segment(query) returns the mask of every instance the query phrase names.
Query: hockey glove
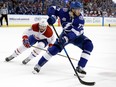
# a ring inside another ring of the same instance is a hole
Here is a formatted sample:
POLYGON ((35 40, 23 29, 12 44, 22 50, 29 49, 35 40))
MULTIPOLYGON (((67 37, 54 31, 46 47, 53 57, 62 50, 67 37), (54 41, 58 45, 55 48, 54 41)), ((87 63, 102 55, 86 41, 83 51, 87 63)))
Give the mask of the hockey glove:
POLYGON ((55 22, 55 18, 51 16, 51 17, 48 18, 47 21, 49 25, 53 25, 55 22))
POLYGON ((68 43, 68 37, 64 36, 59 38, 59 42, 63 45, 67 43, 68 43))
POLYGON ((23 41, 23 45, 28 48, 32 47, 31 46, 29 42, 28 37, 29 36, 25 35, 22 37, 23 41))

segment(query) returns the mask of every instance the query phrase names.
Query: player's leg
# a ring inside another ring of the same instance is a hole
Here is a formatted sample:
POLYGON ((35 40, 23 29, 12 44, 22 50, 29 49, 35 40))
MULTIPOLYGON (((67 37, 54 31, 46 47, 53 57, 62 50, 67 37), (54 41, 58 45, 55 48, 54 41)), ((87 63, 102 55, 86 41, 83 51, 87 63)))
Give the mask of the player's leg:
POLYGON ((27 58, 22 61, 23 64, 27 64, 29 61, 35 57, 40 54, 41 50, 42 49, 45 48, 46 47, 48 43, 47 40, 42 40, 38 41, 37 47, 39 47, 34 49, 33 50, 27 58), (37 49, 40 48, 41 48, 41 49, 37 49))
POLYGON ((7 56, 5 60, 8 62, 13 59, 19 55, 27 49, 29 48, 27 48, 23 45, 21 46, 15 50, 13 51, 15 52, 11 53, 13 54, 8 57, 7 56))
MULTIPOLYGON (((77 71, 79 67, 84 68, 86 65, 90 56, 93 49, 93 44, 91 40, 85 40, 83 44, 83 50, 81 54, 80 60, 79 60, 77 69, 77 71)), ((83 73, 84 73, 84 72, 83 71, 83 73)), ((85 74, 86 74, 86 73, 85 72, 85 74)))
POLYGON ((56 41, 54 45, 52 47, 48 48, 48 51, 43 55, 35 66, 34 69, 36 72, 39 72, 42 66, 48 62, 48 59, 49 61, 51 57, 55 55, 59 52, 61 52, 62 49, 61 46, 60 47, 57 41, 56 41))
POLYGON ((79 76, 83 76, 86 75, 86 71, 84 70, 84 66, 85 67, 87 63, 91 53, 93 49, 93 46, 92 41, 85 36, 84 35, 79 38, 78 39, 76 42, 76 46, 80 47, 83 51, 82 52, 80 58, 80 59, 76 68, 76 71, 81 75, 79 76))
MULTIPOLYGON (((14 50, 13 54, 6 58, 5 60, 8 62, 15 58, 16 57, 21 54, 26 50, 29 49, 23 45, 21 46, 15 50, 14 50)), ((31 46, 37 42, 37 41, 32 34, 30 37, 29 35, 29 42, 31 46)))
POLYGON ((5 18, 6 24, 8 27, 8 15, 6 13, 5 18))
POLYGON ((1 21, 1 27, 3 24, 3 18, 4 18, 2 14, 1 19, 0 23, 1 21))
POLYGON ((2 22, 1 17, 0 15, 0 28, 2 26, 2 22))

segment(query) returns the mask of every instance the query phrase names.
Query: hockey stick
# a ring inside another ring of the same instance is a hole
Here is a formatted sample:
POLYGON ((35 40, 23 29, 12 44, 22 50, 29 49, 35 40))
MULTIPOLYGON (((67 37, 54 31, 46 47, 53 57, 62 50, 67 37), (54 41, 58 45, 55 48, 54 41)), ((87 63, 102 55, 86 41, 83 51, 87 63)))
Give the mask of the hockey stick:
MULTIPOLYGON (((45 49, 44 49, 34 46, 31 47, 33 47, 44 51, 48 51, 45 49)), ((67 56, 60 54, 56 54, 65 58, 67 58, 67 56)), ((78 61, 78 60, 74 58, 69 58, 76 61, 78 61)))
MULTIPOLYGON (((95 82, 86 82, 81 79, 76 71, 74 66, 66 50, 64 46, 63 45, 62 43, 61 45, 63 48, 64 52, 65 52, 67 57, 69 60, 70 64, 71 64, 74 71, 76 75, 80 82, 81 83, 85 85, 87 85, 91 86, 95 85, 95 82)), ((53 28, 58 38, 59 38, 59 36, 53 24, 52 26, 53 28)))

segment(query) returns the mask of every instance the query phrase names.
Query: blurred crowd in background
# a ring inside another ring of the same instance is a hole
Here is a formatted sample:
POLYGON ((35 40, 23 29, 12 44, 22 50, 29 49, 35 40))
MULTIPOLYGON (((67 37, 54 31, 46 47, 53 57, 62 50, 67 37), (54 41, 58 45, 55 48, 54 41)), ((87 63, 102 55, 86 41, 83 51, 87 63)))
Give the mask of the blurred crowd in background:
POLYGON ((0 0, 0 9, 2 8, 3 4, 7 4, 6 5, 8 9, 8 14, 19 14, 34 15, 46 15, 47 13, 48 6, 49 7, 53 5, 61 7, 66 7, 66 3, 69 2, 74 1, 78 1, 82 3, 83 5, 83 15, 87 17, 103 17, 101 16, 108 17, 116 17, 116 3, 115 3, 111 0, 0 0))

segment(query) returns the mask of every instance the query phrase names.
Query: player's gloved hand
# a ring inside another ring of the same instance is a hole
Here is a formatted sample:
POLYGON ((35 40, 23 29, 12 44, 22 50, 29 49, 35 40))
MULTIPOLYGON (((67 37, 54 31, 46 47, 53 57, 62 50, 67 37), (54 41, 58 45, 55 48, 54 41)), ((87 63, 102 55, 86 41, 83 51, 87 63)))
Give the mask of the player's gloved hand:
POLYGON ((23 41, 23 45, 28 48, 32 47, 31 46, 29 42, 28 37, 29 36, 25 35, 22 37, 23 41))
POLYGON ((67 41, 69 40, 68 37, 64 36, 59 38, 59 42, 63 45, 69 42, 67 41))
POLYGON ((53 25, 55 22, 55 18, 51 16, 51 17, 48 18, 47 21, 49 25, 53 25))

